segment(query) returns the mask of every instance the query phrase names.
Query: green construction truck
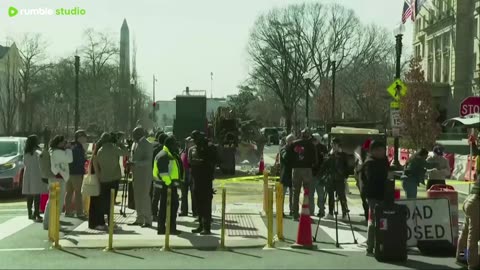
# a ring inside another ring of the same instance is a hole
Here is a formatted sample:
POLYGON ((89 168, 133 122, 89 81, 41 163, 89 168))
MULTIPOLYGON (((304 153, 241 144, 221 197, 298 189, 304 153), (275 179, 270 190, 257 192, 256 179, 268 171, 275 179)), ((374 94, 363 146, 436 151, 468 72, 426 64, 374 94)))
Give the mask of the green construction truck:
POLYGON ((173 134, 182 145, 185 139, 190 135, 192 131, 197 130, 201 132, 206 132, 208 124, 207 119, 206 91, 190 91, 188 87, 187 88, 182 95, 176 95, 176 114, 173 126, 173 134))

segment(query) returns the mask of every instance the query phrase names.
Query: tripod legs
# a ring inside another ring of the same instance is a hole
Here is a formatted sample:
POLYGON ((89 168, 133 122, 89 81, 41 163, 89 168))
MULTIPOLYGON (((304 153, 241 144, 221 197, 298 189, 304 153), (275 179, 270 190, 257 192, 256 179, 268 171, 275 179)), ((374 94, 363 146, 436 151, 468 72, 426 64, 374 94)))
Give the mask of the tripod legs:
POLYGON ((125 174, 125 183, 123 184, 123 188, 121 201, 120 210, 120 214, 124 217, 126 217, 127 199, 128 193, 128 173, 130 173, 126 171, 125 174))

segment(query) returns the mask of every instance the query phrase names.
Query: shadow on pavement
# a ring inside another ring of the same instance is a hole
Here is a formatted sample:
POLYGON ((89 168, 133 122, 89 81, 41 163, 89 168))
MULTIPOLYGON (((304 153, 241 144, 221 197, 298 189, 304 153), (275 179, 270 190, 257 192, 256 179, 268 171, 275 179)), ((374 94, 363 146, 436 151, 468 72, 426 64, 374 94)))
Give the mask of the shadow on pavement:
POLYGON ((234 250, 229 250, 229 252, 240 255, 242 255, 255 258, 262 259, 262 257, 260 256, 255 255, 242 252, 234 250))
POLYGON ((184 252, 180 252, 177 250, 172 250, 171 252, 175 254, 182 255, 194 258, 201 259, 206 259, 203 257, 194 255, 185 253, 184 252))
POLYGON ((80 255, 68 250, 64 249, 59 249, 59 251, 69 254, 82 259, 87 259, 87 257, 80 255))
POLYGON ((401 263, 386 263, 389 264, 395 265, 399 266, 406 267, 414 269, 460 269, 458 268, 453 268, 449 266, 447 266, 443 264, 433 264, 415 260, 413 259, 408 259, 407 262, 401 263))
POLYGON ((136 256, 122 252, 118 251, 119 250, 114 250, 112 253, 125 256, 141 260, 145 260, 144 259, 143 257, 136 256))

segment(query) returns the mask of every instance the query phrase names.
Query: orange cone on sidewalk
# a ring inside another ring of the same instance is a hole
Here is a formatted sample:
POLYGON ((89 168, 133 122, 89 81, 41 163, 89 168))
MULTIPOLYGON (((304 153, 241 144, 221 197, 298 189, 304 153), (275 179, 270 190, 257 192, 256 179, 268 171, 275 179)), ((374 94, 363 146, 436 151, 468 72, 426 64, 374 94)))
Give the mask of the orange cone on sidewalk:
POLYGON ((301 214, 300 217, 296 243, 291 247, 294 248, 313 249, 316 247, 313 245, 312 234, 312 226, 311 228, 312 221, 310 216, 309 205, 309 193, 308 189, 304 189, 304 195, 301 214))
POLYGON ((265 167, 264 158, 263 159, 263 154, 262 154, 259 164, 259 174, 262 175, 264 171, 265 167))

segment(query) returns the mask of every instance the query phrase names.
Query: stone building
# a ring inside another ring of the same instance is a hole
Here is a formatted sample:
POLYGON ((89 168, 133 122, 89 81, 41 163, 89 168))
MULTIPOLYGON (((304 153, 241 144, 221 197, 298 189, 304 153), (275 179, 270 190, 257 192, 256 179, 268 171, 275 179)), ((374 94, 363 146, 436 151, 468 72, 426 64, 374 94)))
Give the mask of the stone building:
POLYGON ((420 58, 427 82, 431 82, 434 86, 433 95, 443 118, 458 116, 458 108, 463 99, 474 94, 479 94, 480 53, 479 48, 479 22, 480 0, 432 0, 432 4, 421 9, 415 21, 413 45, 415 56, 420 58))

